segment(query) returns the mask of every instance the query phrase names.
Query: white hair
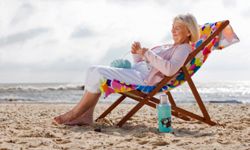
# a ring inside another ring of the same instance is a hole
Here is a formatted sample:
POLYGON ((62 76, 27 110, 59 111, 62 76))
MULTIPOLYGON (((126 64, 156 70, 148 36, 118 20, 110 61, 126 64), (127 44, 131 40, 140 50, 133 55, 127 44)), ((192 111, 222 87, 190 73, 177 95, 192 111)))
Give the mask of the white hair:
POLYGON ((176 21, 180 21, 184 23, 188 29, 190 31, 191 35, 189 40, 192 42, 196 42, 199 38, 199 27, 196 19, 192 14, 188 13, 186 14, 181 14, 175 17, 173 21, 175 22, 176 21))

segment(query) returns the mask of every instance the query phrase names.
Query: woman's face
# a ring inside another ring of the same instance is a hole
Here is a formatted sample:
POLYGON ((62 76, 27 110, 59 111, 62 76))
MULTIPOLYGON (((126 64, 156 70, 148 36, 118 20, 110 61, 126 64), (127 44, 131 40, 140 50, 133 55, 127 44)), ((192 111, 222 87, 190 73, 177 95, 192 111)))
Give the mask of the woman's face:
POLYGON ((183 23, 179 21, 175 21, 172 26, 172 35, 174 42, 174 44, 179 44, 188 43, 189 41, 190 32, 189 31, 185 24, 183 24, 183 23))

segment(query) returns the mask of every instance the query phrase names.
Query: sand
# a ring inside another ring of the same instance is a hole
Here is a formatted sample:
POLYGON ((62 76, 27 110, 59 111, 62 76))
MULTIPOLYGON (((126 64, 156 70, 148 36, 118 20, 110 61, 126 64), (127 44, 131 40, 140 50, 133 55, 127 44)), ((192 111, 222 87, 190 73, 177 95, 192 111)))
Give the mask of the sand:
MULTIPOLYGON (((70 109, 74 104, 38 104, 9 102, 11 103, 0 103, 0 150, 9 149, 89 149, 168 149, 200 149, 204 150, 227 149, 237 150, 246 149, 250 149, 250 104, 206 104, 210 113, 212 118, 222 125, 216 126, 211 126, 195 121, 184 121, 173 117, 173 122, 174 134, 170 133, 159 133, 157 129, 157 125, 156 110, 146 106, 141 110, 121 128, 114 126, 124 114, 134 105, 130 104, 123 104, 116 109, 104 120, 91 126, 69 126, 52 124, 51 119, 56 116, 70 109)), ((95 113, 96 118, 110 104, 98 104, 95 113)), ((181 107, 188 108, 196 113, 198 111, 195 104, 186 104, 181 107)))

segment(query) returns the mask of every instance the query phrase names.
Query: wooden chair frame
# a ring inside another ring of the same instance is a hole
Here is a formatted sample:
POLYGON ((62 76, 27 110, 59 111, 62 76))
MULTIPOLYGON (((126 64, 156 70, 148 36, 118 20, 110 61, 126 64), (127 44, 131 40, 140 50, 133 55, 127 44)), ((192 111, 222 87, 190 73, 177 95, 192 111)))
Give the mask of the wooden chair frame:
MULTIPOLYGON (((180 70, 182 70, 184 74, 184 76, 201 111, 203 115, 203 116, 194 113, 184 109, 177 106, 170 92, 165 92, 168 96, 171 105, 172 113, 173 116, 189 121, 191 117, 192 118, 200 121, 210 125, 215 125, 217 124, 213 121, 212 121, 200 96, 190 75, 189 75, 187 70, 185 66, 190 61, 214 38, 221 33, 222 30, 229 24, 228 20, 222 22, 221 26, 212 34, 198 47, 191 53, 190 54, 186 60, 183 66, 180 70)), ((157 104, 159 104, 160 100, 154 97, 162 87, 168 83, 179 71, 176 74, 170 77, 165 77, 161 82, 157 84, 156 88, 154 90, 147 94, 144 93, 136 90, 124 93, 118 93, 122 95, 106 110, 95 120, 97 120, 105 117, 116 107, 127 97, 131 98, 139 102, 136 106, 131 109, 120 121, 117 125, 120 127, 122 127, 124 123, 136 113, 142 106, 147 105, 151 107, 156 108, 157 104)))

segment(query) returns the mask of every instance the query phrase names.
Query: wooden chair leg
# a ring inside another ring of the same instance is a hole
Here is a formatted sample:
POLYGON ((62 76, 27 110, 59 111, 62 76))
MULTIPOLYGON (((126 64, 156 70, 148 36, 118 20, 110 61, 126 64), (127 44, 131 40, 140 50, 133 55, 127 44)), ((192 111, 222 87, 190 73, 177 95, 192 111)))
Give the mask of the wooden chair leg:
POLYGON ((110 107, 97 118, 96 121, 99 119, 106 117, 113 109, 123 101, 123 100, 127 97, 123 95, 117 99, 110 107))
POLYGON ((195 119, 208 124, 211 125, 216 125, 216 123, 214 121, 206 119, 205 117, 202 117, 198 115, 186 110, 179 107, 173 107, 173 110, 180 113, 195 119))
POLYGON ((182 70, 184 71, 185 77, 187 81, 189 86, 190 86, 192 92, 197 102, 202 113, 205 118, 205 119, 210 120, 211 120, 209 115, 203 102, 202 101, 202 100, 192 80, 189 74, 188 73, 187 69, 186 69, 184 66, 182 70))
POLYGON ((144 106, 145 103, 147 103, 148 99, 146 98, 144 99, 140 102, 132 109, 131 109, 129 113, 127 113, 127 115, 123 117, 117 125, 117 126, 122 127, 123 124, 130 118, 143 106, 144 106))
POLYGON ((168 95, 168 96, 171 106, 176 106, 176 104, 173 98, 171 93, 169 91, 165 93, 168 95))
MULTIPOLYGON (((151 107, 156 108, 156 104, 155 101, 147 101, 145 104, 151 107)), ((140 98, 132 97, 131 95, 127 95, 125 94, 127 93, 123 94, 130 98, 136 101, 140 102, 144 99, 140 98)))
POLYGON ((185 115, 182 114, 177 112, 178 111, 173 111, 172 109, 172 112, 171 112, 173 116, 177 117, 178 118, 182 119, 186 121, 190 121, 190 118, 185 115))

